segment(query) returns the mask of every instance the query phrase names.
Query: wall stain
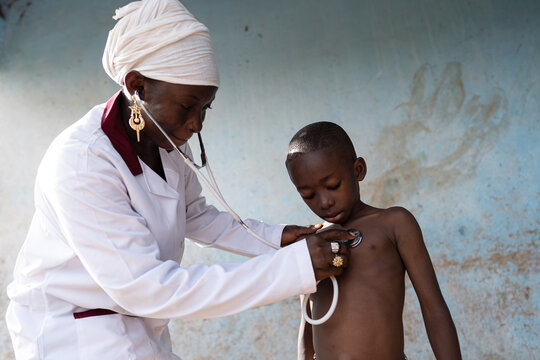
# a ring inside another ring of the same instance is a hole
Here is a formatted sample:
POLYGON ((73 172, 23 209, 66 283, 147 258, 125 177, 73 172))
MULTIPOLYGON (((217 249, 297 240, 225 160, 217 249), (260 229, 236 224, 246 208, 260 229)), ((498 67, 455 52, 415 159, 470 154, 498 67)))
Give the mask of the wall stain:
MULTIPOLYGON (((540 272, 540 258, 538 255, 538 247, 537 240, 540 239, 540 229, 526 229, 519 232, 514 232, 507 235, 510 239, 524 239, 524 240, 517 242, 519 248, 515 249, 508 246, 504 247, 499 246, 495 249, 491 251, 485 251, 482 255, 462 259, 459 261, 448 259, 447 254, 439 254, 435 266, 446 269, 445 274, 449 271, 453 271, 488 270, 489 272, 496 273, 503 267, 507 268, 511 263, 518 268, 512 275, 521 275, 531 272, 536 273, 540 272), (531 240, 526 243, 525 238, 531 240)), ((512 243, 515 247, 516 242, 512 243)), ((528 294, 524 297, 528 298, 528 294)))
MULTIPOLYGON (((7 15, 15 4, 19 2, 19 0, 0 0, 0 18, 4 19, 5 20, 7 15)), ((20 23, 24 17, 26 13, 27 8, 29 8, 32 4, 32 2, 27 1, 20 10, 17 23, 20 23)))
POLYGON ((435 265, 438 268, 442 268, 453 271, 469 271, 473 269, 489 270, 494 272, 511 264, 517 266, 517 274, 522 274, 530 272, 531 268, 540 269, 540 261, 537 249, 521 249, 505 252, 495 251, 490 254, 466 258, 459 261, 448 259, 445 254, 439 254, 438 259, 435 265))
POLYGON ((435 72, 431 65, 425 64, 420 67, 413 76, 409 100, 396 106, 394 110, 400 120, 398 123, 384 127, 375 143, 375 149, 386 149, 381 154, 390 166, 388 170, 369 182, 369 192, 372 196, 372 201, 381 206, 386 207, 402 202, 405 197, 421 192, 438 191, 448 185, 454 185, 461 177, 473 176, 483 155, 490 151, 497 142, 499 136, 509 124, 507 99, 503 89, 493 88, 488 98, 484 100, 478 95, 467 96, 462 76, 462 68, 460 63, 454 62, 445 66, 440 75, 440 80, 435 79, 435 72))

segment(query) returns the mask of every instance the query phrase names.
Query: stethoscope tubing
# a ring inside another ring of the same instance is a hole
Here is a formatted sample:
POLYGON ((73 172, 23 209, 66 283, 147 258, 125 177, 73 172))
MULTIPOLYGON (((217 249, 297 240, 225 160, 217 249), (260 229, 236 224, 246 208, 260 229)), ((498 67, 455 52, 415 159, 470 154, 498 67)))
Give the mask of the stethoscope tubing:
MULTIPOLYGON (((193 170, 204 183, 214 196, 233 218, 252 236, 264 244, 276 250, 280 250, 280 247, 268 241, 250 229, 240 217, 228 204, 221 193, 211 170, 207 156, 205 165, 208 174, 208 178, 201 172, 199 167, 186 155, 180 149, 152 115, 145 107, 136 90, 134 96, 138 104, 153 123, 164 136, 172 146, 174 150, 178 153, 189 168, 193 170)), ((321 324, 328 320, 333 314, 337 306, 338 296, 338 287, 336 278, 332 275, 330 278, 332 282, 334 294, 331 305, 328 311, 322 318, 315 320, 309 317, 307 313, 307 306, 309 298, 309 294, 305 294, 302 304, 302 308, 304 319, 309 323, 313 325, 321 324)))
POLYGON ((165 137, 172 146, 175 151, 179 154, 187 165, 197 174, 214 196, 234 219, 240 223, 248 232, 251 235, 266 245, 274 249, 278 250, 280 247, 264 239, 250 229, 233 209, 227 203, 221 193, 209 165, 208 158, 205 166, 206 166, 209 178, 206 178, 194 162, 187 156, 183 153, 152 115, 145 107, 139 96, 137 91, 135 91, 135 97, 141 108, 165 137))

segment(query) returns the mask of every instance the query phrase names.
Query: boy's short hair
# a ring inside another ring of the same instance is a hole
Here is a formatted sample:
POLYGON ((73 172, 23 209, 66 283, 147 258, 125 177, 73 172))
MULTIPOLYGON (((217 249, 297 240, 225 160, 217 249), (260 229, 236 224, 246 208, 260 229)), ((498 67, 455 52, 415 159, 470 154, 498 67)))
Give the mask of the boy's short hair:
POLYGON ((331 122, 317 122, 308 125, 299 130, 293 137, 289 144, 287 153, 286 164, 293 160, 300 155, 328 148, 353 162, 357 159, 353 143, 343 128, 336 124, 331 122))

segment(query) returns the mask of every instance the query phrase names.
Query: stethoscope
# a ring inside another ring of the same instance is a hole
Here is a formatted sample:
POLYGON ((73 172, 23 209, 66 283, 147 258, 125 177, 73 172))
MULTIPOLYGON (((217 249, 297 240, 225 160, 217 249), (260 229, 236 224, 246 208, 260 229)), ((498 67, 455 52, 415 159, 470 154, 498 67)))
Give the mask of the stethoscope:
MULTIPOLYGON (((264 244, 276 250, 280 250, 280 247, 268 241, 250 229, 247 224, 243 221, 237 213, 233 211, 223 197, 215 180, 206 155, 200 132, 197 133, 201 152, 201 165, 198 165, 192 160, 180 149, 147 109, 146 109, 141 100, 137 91, 134 91, 134 101, 136 101, 138 106, 142 109, 168 141, 176 152, 180 155, 189 168, 191 168, 204 183, 214 196, 234 219, 252 236, 264 244), (207 170, 208 178, 200 171, 204 166, 207 170)), ((316 320, 308 316, 307 311, 307 306, 309 298, 309 294, 304 295, 302 303, 303 315, 304 319, 309 323, 313 325, 318 325, 327 321, 333 314, 337 306, 338 294, 338 285, 335 276, 330 277, 333 287, 333 298, 328 312, 322 317, 316 320)), ((352 240, 351 247, 357 246, 360 242, 362 238, 359 232, 356 239, 352 240)))

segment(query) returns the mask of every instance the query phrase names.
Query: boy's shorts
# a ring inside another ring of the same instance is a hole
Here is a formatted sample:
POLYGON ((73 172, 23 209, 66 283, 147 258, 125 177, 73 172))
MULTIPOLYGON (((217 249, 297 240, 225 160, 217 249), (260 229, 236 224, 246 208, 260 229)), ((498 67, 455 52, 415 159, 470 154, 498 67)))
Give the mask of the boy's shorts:
MULTIPOLYGON (((408 356, 407 358, 406 354, 403 354, 403 360, 408 360, 408 356)), ((317 360, 317 358, 316 354, 314 354, 313 359, 313 360, 317 360)))

